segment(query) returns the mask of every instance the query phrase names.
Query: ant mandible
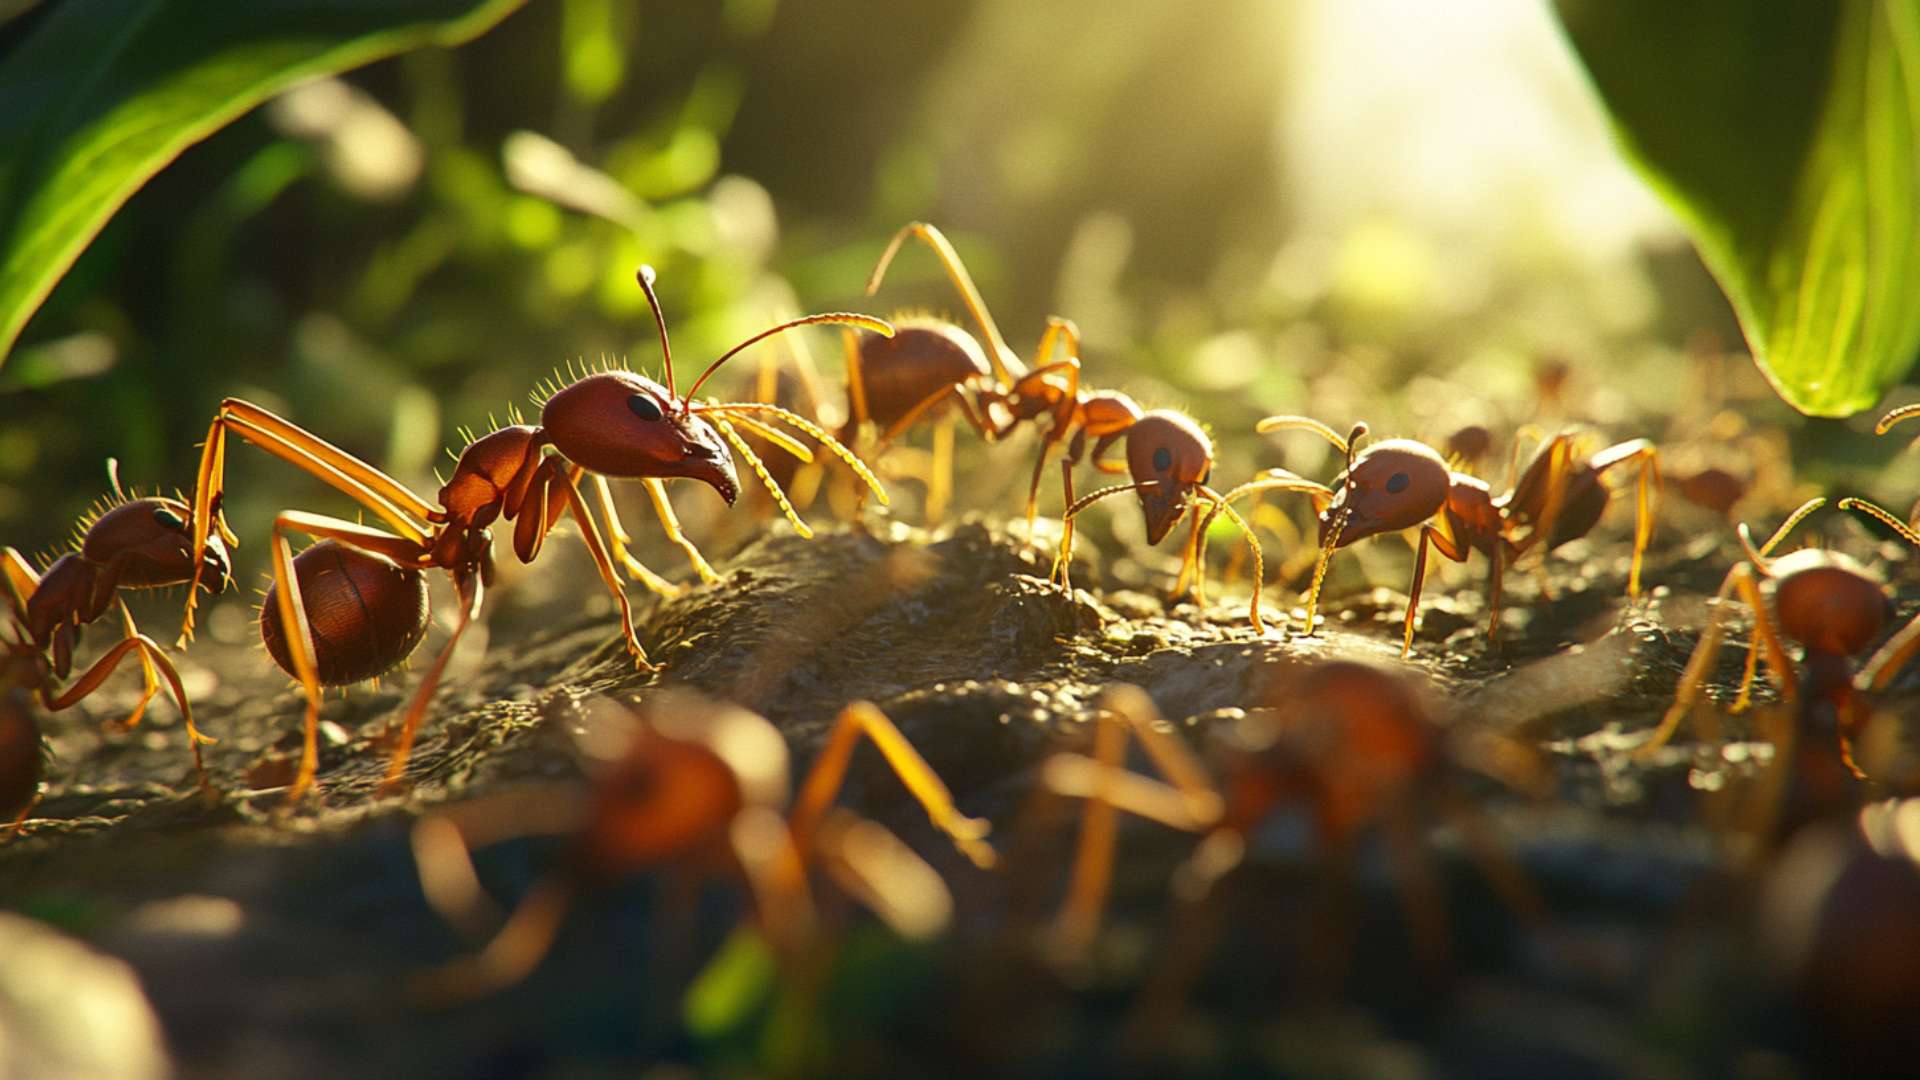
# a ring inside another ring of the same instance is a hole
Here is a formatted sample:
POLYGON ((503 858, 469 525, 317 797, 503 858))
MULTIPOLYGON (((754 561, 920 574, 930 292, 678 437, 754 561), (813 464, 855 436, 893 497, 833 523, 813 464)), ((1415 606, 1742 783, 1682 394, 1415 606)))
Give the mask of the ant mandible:
MULTIPOLYGON (((986 841, 988 822, 963 815, 938 776, 878 707, 857 701, 840 712, 790 811, 784 811, 791 783, 787 743, 770 722, 744 708, 671 692, 643 705, 623 751, 596 787, 559 867, 531 889, 483 951, 445 967, 428 980, 428 996, 477 997, 523 979, 545 955, 575 895, 657 868, 698 880, 717 874, 746 884, 759 925, 785 956, 818 936, 808 874, 820 866, 905 937, 924 938, 945 928, 952 899, 939 875, 884 827, 832 806, 859 740, 870 739, 937 828, 977 867, 991 868, 997 857, 986 841)), ((489 816, 485 806, 464 813, 466 829, 453 817, 426 819, 415 833, 423 889, 453 925, 470 927, 483 921, 471 913, 488 908, 466 852, 488 838, 489 816)), ((509 833, 524 831, 524 814, 493 814, 492 826, 509 833)))
MULTIPOLYGON (((676 392, 668 334, 649 266, 636 276, 653 314, 662 347, 666 386, 624 368, 593 371, 535 395, 541 424, 511 423, 467 444, 434 506, 380 470, 256 404, 227 398, 209 429, 198 474, 192 523, 192 551, 201 551, 215 528, 234 543, 220 510, 227 436, 236 436, 329 483, 381 518, 393 532, 300 511, 282 511, 272 528, 274 582, 261 609, 262 636, 278 664, 301 683, 306 697, 304 745, 289 800, 309 790, 317 770, 317 728, 322 686, 348 684, 393 670, 420 643, 428 620, 425 570, 448 571, 462 605, 453 634, 424 675, 406 710, 386 776, 389 785, 402 778, 418 726, 454 649, 479 612, 492 567, 490 524, 501 518, 514 523, 513 550, 521 562, 532 562, 561 516, 571 511, 601 579, 618 604, 623 639, 638 668, 655 671, 636 635, 631 608, 614 570, 616 557, 632 566, 605 478, 691 478, 707 483, 731 506, 740 490, 727 444, 731 442, 804 536, 812 535, 738 430, 749 430, 783 446, 800 447, 794 438, 756 416, 764 415, 811 437, 847 462, 884 503, 886 493, 860 459, 815 424, 773 404, 696 402, 699 387, 726 361, 763 339, 801 326, 841 323, 890 334, 888 323, 862 314, 828 313, 789 320, 752 336, 711 363, 683 397, 676 392), (577 485, 591 472, 616 549, 611 554, 577 485), (302 533, 320 541, 294 558, 287 534, 302 533)), ((195 611, 190 598, 181 637, 191 639, 195 611)))
MULTIPOLYGON (((120 590, 166 588, 188 582, 218 594, 230 580, 228 554, 218 540, 197 548, 191 542, 188 505, 178 499, 130 494, 121 488, 116 461, 108 460, 112 496, 95 507, 76 529, 74 548, 38 572, 15 548, 0 548, 0 566, 15 626, 15 638, 0 637, 0 693, 10 701, 0 735, 9 763, 4 769, 20 785, 27 785, 24 763, 13 763, 10 757, 21 743, 35 747, 31 787, 38 790, 38 728, 24 703, 14 699, 14 691, 35 697, 47 711, 66 710, 91 694, 130 656, 139 659, 145 688, 130 714, 117 725, 122 731, 136 725, 163 682, 182 714, 200 785, 210 791, 199 745, 215 741, 198 730, 177 669, 157 643, 138 630, 120 590), (84 628, 104 616, 110 606, 119 609, 124 636, 62 692, 57 685, 72 673, 74 653, 84 628)), ((22 819, 33 803, 30 795, 26 807, 13 806, 22 819)))
POLYGON ((1255 633, 1266 632, 1260 612, 1263 560, 1260 544, 1248 524, 1231 506, 1229 500, 1207 485, 1213 466, 1213 446, 1204 431, 1187 416, 1172 410, 1155 410, 1144 414, 1123 431, 1130 482, 1099 489, 1070 503, 1063 514, 1063 534, 1053 573, 1061 589, 1069 591, 1074 519, 1095 502, 1128 491, 1136 492, 1144 515, 1147 543, 1155 546, 1187 515, 1192 523, 1174 595, 1185 594, 1190 582, 1194 601, 1204 604, 1204 550, 1200 542, 1210 521, 1223 512, 1244 536, 1253 559, 1253 582, 1249 618, 1255 633))
MULTIPOLYGON (((1826 502, 1816 497, 1795 510, 1765 543, 1756 547, 1745 522, 1737 530, 1746 558, 1729 571, 1714 600, 1708 625, 1684 670, 1673 703, 1652 735, 1636 752, 1644 756, 1665 745, 1697 702, 1723 641, 1728 600, 1737 593, 1753 612, 1754 635, 1733 709, 1745 709, 1762 655, 1783 698, 1794 704, 1803 722, 1819 720, 1835 729, 1841 763, 1858 779, 1866 776, 1852 757, 1853 740, 1870 715, 1861 693, 1881 691, 1920 647, 1920 616, 1895 633, 1856 674, 1851 663, 1885 628, 1893 611, 1881 576, 1842 553, 1809 547, 1774 559, 1770 554, 1800 522, 1826 502), (1781 641, 1782 634, 1803 646, 1805 666, 1799 676, 1781 641)), ((1848 498, 1840 506, 1865 513, 1898 530, 1912 542, 1920 542, 1910 530, 1874 505, 1848 498)))
POLYGON ((1309 494, 1319 519, 1321 554, 1306 601, 1305 633, 1313 633, 1318 599, 1332 552, 1367 537, 1419 527, 1420 534, 1403 633, 1403 656, 1410 655, 1430 546, 1451 561, 1464 562, 1472 550, 1487 553, 1491 566, 1488 637, 1497 638, 1506 567, 1539 544, 1549 551, 1588 533, 1611 500, 1604 473, 1629 461, 1641 464, 1636 532, 1628 587, 1629 595, 1638 595, 1641 563, 1652 529, 1650 489, 1658 481, 1653 447, 1643 439, 1622 443, 1580 459, 1572 436, 1563 434, 1548 440, 1506 495, 1495 497, 1486 481, 1452 469, 1435 449, 1412 439, 1387 439, 1356 450, 1367 425, 1357 424, 1346 438, 1317 420, 1301 416, 1273 416, 1259 422, 1256 431, 1308 430, 1327 440, 1347 458, 1346 468, 1331 488, 1275 468, 1227 494, 1227 502, 1264 490, 1291 490, 1309 494))

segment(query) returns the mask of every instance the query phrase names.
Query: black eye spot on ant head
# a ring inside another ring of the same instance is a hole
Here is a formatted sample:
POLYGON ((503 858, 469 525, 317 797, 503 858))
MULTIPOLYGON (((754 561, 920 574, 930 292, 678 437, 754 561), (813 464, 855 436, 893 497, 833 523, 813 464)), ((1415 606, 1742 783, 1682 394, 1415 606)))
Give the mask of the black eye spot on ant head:
POLYGON ((650 395, 642 394, 632 394, 628 400, 630 410, 644 420, 651 421, 658 421, 662 419, 663 413, 658 404, 650 395))
POLYGON ((1388 480, 1385 486, 1386 491, 1391 494, 1397 494, 1404 491, 1410 485, 1410 476, 1403 471, 1392 475, 1388 480))
POLYGON ((1173 462, 1173 456, 1169 448, 1163 446, 1155 449, 1152 460, 1155 470, 1165 473, 1171 469, 1173 462))
POLYGON ((167 529, 180 530, 185 528, 185 522, 181 517, 166 507, 157 507, 153 515, 156 522, 167 529))

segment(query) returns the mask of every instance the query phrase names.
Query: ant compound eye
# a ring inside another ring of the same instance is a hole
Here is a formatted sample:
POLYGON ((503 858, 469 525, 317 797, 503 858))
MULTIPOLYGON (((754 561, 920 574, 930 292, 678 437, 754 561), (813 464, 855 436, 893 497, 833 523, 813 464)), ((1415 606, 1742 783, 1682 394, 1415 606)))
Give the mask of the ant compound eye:
POLYGON ((181 517, 165 507, 159 507, 154 510, 154 520, 163 527, 172 530, 180 530, 185 528, 185 522, 181 517))
POLYGON ((1163 446, 1156 449, 1153 454, 1152 462, 1156 470, 1162 472, 1168 471, 1172 468, 1173 456, 1169 448, 1163 446))
POLYGON ((1410 476, 1403 471, 1392 475, 1388 480, 1385 486, 1386 491, 1391 494, 1397 494, 1406 490, 1410 483, 1410 476))
POLYGON ((628 400, 629 409, 642 419, 648 421, 660 421, 663 417, 663 413, 659 405, 650 395, 637 393, 630 396, 628 400))

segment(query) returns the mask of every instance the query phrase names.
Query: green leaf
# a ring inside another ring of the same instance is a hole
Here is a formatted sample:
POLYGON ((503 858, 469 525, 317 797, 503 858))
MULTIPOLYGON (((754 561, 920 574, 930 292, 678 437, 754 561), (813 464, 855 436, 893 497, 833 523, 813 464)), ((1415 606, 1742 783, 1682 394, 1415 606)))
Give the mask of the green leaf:
POLYGON ((1788 402, 1807 414, 1844 416, 1872 407, 1912 366, 1920 346, 1920 0, 1556 0, 1563 26, 1609 113, 1625 152, 1680 218, 1736 311, 1758 365, 1788 402))
POLYGON ((458 45, 491 27, 525 0, 65 0, 46 11, 0 63, 0 239, 0 361, 4 361, 24 324, 106 221, 142 184, 191 145, 283 89, 308 78, 337 72, 415 47, 458 45))

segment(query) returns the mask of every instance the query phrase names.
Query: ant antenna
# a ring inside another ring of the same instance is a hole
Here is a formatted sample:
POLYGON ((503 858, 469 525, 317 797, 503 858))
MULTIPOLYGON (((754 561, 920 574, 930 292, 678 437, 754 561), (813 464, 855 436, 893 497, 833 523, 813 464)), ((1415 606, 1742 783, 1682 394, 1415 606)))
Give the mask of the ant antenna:
POLYGON ((675 389, 674 369, 667 329, 661 307, 653 286, 657 274, 651 266, 642 264, 637 270, 636 279, 648 302, 657 327, 663 354, 665 381, 670 397, 678 396, 675 389))
POLYGON ((1346 442, 1346 472, 1351 476, 1360 439, 1368 433, 1368 426, 1363 422, 1357 422, 1352 428, 1346 442))
POLYGON ((105 461, 113 493, 120 502, 128 502, 128 497, 123 489, 119 474, 118 458, 110 457, 105 461))
MULTIPOLYGON (((683 401, 689 403, 704 383, 726 362, 750 347, 768 338, 792 329, 817 324, 838 324, 855 326, 873 331, 889 338, 894 335, 894 328, 884 320, 856 313, 834 312, 806 316, 786 321, 756 334, 730 349, 707 367, 693 384, 683 401)), ((672 392, 672 383, 669 379, 669 391, 672 392)))

